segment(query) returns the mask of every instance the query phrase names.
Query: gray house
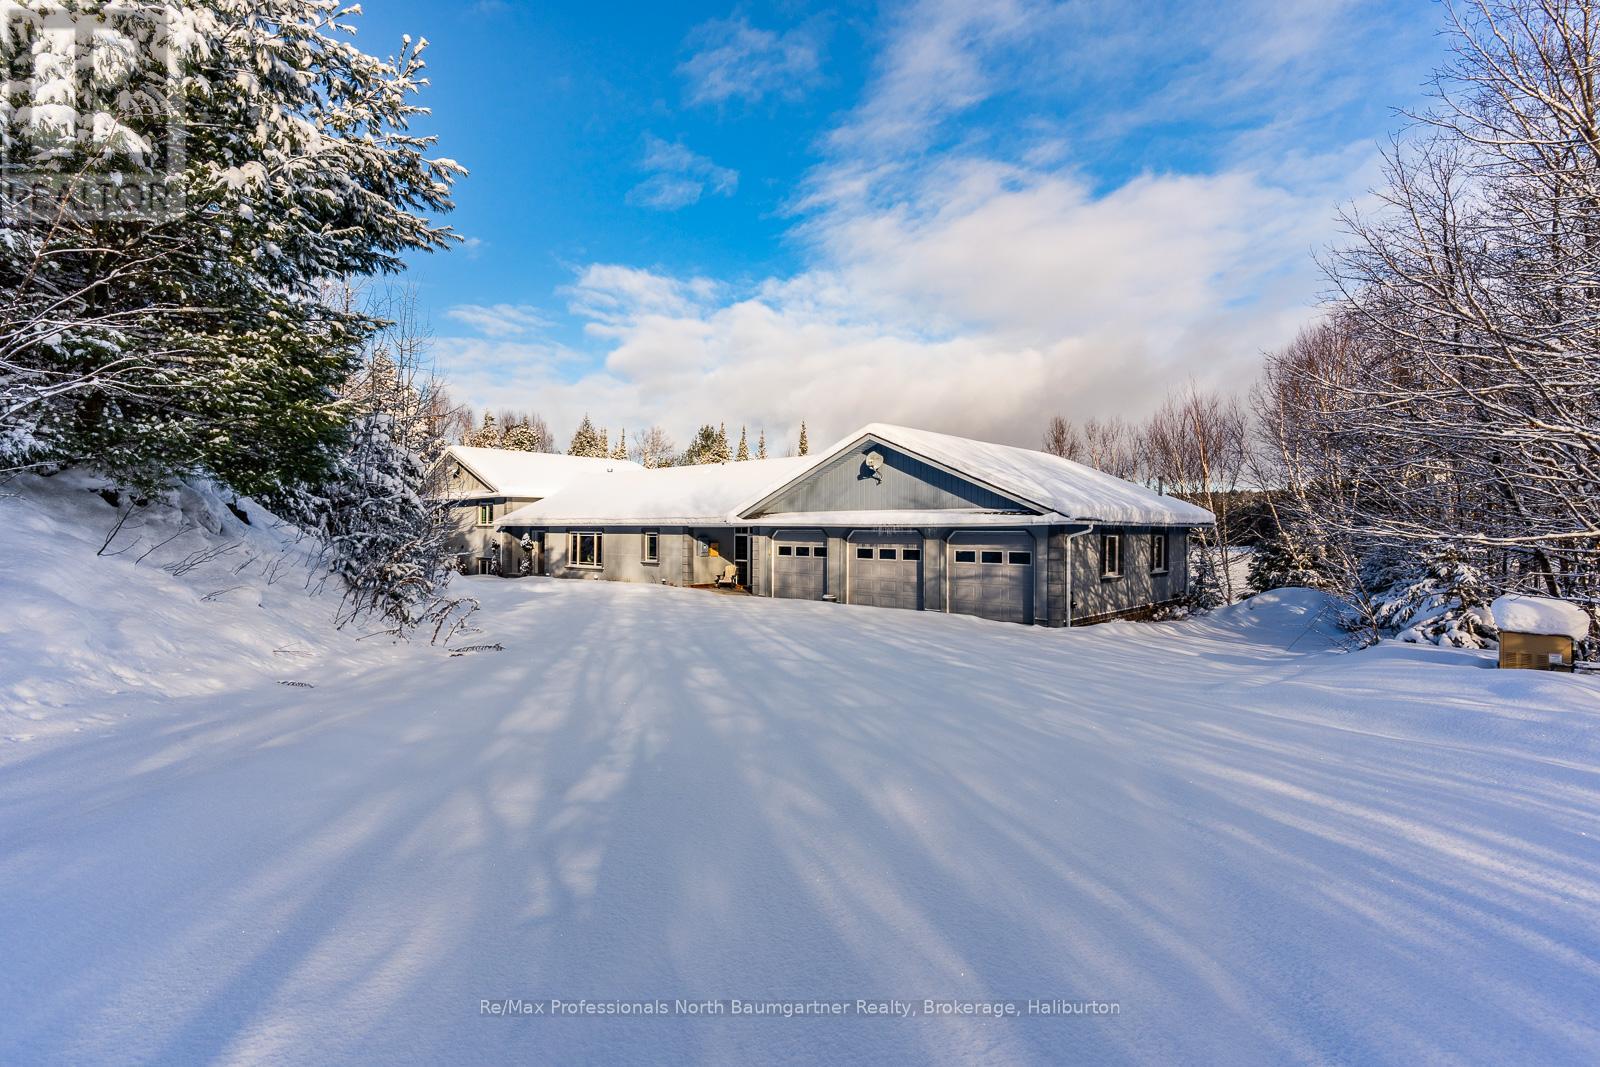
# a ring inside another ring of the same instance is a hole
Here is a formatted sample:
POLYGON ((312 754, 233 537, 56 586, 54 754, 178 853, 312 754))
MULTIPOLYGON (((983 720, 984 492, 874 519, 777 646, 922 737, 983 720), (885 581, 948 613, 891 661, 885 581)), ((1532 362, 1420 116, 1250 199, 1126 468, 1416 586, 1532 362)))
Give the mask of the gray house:
POLYGON ((602 459, 494 448, 451 446, 445 450, 429 478, 435 492, 450 504, 452 527, 448 544, 464 573, 518 575, 525 557, 515 539, 496 530, 495 524, 510 512, 549 496, 577 482, 587 482, 622 470, 638 471, 644 468, 626 460, 602 459))
POLYGON ((632 472, 586 481, 503 516, 497 526, 514 538, 531 537, 547 575, 685 585, 708 584, 731 563, 741 586, 757 595, 969 614, 997 620, 1058 626, 1100 621, 1172 602, 1187 590, 1187 532, 1213 520, 1205 510, 1051 454, 877 423, 852 434, 821 456, 632 472))

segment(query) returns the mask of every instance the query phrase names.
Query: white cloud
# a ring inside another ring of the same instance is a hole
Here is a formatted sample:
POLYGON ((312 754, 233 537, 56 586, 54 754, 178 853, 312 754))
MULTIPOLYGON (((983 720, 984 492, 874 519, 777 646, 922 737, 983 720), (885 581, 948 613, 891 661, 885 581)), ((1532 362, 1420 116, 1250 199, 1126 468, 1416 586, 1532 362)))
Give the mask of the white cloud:
POLYGON ((1202 178, 1146 176, 1099 198, 1075 177, 975 159, 940 167, 887 203, 837 202, 807 232, 818 265, 797 275, 738 286, 614 265, 590 265, 567 292, 569 308, 606 349, 604 364, 580 374, 547 362, 519 375, 519 387, 561 427, 587 413, 633 427, 660 421, 681 439, 703 420, 746 422, 778 442, 792 438, 803 417, 819 442, 873 420, 897 421, 1031 445, 1049 414, 1141 416, 1155 399, 1190 378, 1229 390, 1247 386, 1259 350, 1287 338, 1304 316, 1315 282, 1306 249, 1329 223, 1321 193, 1294 195, 1244 171, 1202 178))
POLYGON ((526 305, 502 304, 490 306, 478 305, 458 305, 447 310, 446 317, 470 326, 482 335, 493 338, 505 338, 522 336, 550 326, 550 322, 533 307, 526 305))
POLYGON ((987 68, 994 54, 1038 34, 1046 6, 1027 0, 993 0, 979 5, 961 0, 928 0, 904 6, 893 19, 877 65, 877 72, 857 112, 832 135, 835 147, 858 151, 868 148, 903 148, 922 137, 940 121, 985 99, 994 89, 993 75, 987 68))
MULTIPOLYGON (((1106 0, 1063 6, 1016 0, 981 6, 929 0, 898 13, 866 94, 824 146, 827 153, 789 204, 803 266, 791 274, 734 282, 614 263, 588 265, 562 294, 603 360, 586 366, 536 355, 517 373, 516 394, 568 428, 584 413, 632 428, 659 422, 682 439, 704 420, 764 427, 779 454, 805 417, 818 443, 872 420, 900 421, 1003 441, 1034 445, 1049 414, 1143 416, 1169 390, 1189 380, 1241 393, 1253 381, 1261 350, 1284 342, 1310 316, 1322 284, 1310 254, 1335 236, 1334 206, 1370 185, 1377 155, 1370 142, 1299 141, 1288 131, 1312 112, 1297 104, 1275 113, 1263 86, 1292 71, 1313 98, 1328 78, 1306 66, 1359 67, 1326 44, 1337 19, 1232 15, 1224 28, 1206 26, 1207 8, 1186 11, 1174 31, 1208 57, 1177 63, 1168 85, 1140 83, 1123 110, 1096 107, 1088 117, 1048 111, 1008 127, 1005 139, 974 135, 940 148, 944 125, 995 95, 1050 77, 1136 81, 1163 41, 1142 39, 1153 27, 1106 0), (1184 172, 1144 172, 1110 183, 1083 170, 1085 135, 1102 144, 1112 130, 1161 121, 1155 102, 1177 86, 1170 114, 1198 113, 1210 99, 1244 98, 1250 118, 1213 135, 1218 163, 1184 172), (1064 60, 1051 49, 1076 33, 1088 41, 1064 60), (1109 27, 1099 40, 1082 34, 1090 9, 1109 27), (1213 60, 1227 76, 1207 87, 1201 74, 1213 60)), ((714 166, 682 145, 651 138, 645 155, 662 183, 637 195, 693 202, 714 166)))
POLYGON ((769 96, 795 100, 819 80, 820 39, 813 27, 802 27, 779 33, 753 27, 741 16, 723 20, 710 20, 692 30, 686 43, 695 49, 694 55, 677 69, 688 82, 687 99, 690 104, 721 104, 733 98, 754 102, 769 96))
POLYGON ((690 150, 680 142, 667 142, 652 134, 646 136, 646 148, 642 163, 643 170, 655 172, 630 190, 626 196, 627 203, 662 210, 676 210, 697 202, 707 190, 721 196, 731 196, 737 190, 738 171, 717 165, 711 160, 690 150))

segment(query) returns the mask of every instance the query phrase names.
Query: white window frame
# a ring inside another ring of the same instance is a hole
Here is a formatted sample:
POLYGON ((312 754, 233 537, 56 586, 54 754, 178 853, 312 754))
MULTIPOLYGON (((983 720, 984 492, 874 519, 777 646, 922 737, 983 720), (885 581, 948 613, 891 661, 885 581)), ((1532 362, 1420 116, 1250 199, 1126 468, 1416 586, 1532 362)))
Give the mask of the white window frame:
POLYGON ((1151 574, 1166 574, 1169 570, 1168 552, 1169 548, 1167 531, 1157 531, 1150 534, 1151 568, 1151 574))
POLYGON ((568 566, 586 569, 603 570, 603 532, 593 530, 569 531, 568 552, 568 566), (579 562, 580 553, 581 538, 592 537, 594 541, 594 562, 579 562))
POLYGON ((641 532, 641 564, 659 564, 660 560, 659 530, 646 530, 641 532))
POLYGON ((1122 535, 1114 533, 1102 533, 1101 538, 1101 579, 1121 578, 1123 574, 1122 535), (1113 558, 1116 565, 1112 566, 1113 558))
POLYGON ((493 518, 494 504, 479 504, 477 507, 477 512, 476 527, 487 527, 493 525, 493 518))

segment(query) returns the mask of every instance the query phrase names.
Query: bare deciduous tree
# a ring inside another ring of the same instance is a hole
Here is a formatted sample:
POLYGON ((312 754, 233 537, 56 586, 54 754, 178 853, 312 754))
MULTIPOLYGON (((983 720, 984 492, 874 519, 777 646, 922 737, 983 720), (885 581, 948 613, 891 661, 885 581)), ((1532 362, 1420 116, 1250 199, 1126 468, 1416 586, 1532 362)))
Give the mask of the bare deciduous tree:
POLYGON ((1055 415, 1050 419, 1042 439, 1042 448, 1046 452, 1075 461, 1081 461, 1083 457, 1083 444, 1081 436, 1076 427, 1061 415, 1055 415))
POLYGON ((1408 551, 1451 550, 1499 571, 1503 584, 1592 601, 1600 600, 1600 119, 1594 72, 1600 65, 1600 4, 1593 0, 1477 0, 1453 6, 1453 61, 1436 78, 1436 107, 1417 117, 1426 134, 1390 153, 1378 211, 1344 215, 1351 241, 1328 261, 1348 327, 1358 339, 1350 367, 1285 363, 1291 395, 1327 399, 1329 410, 1295 411, 1318 447, 1332 447, 1349 480, 1323 520, 1345 532, 1408 551))
POLYGON ((1248 417, 1239 400, 1200 390, 1192 384, 1169 397, 1150 419, 1141 435, 1147 474, 1169 490, 1202 505, 1216 517, 1214 526, 1195 530, 1195 544, 1200 553, 1202 587, 1212 584, 1224 603, 1235 599, 1234 564, 1243 558, 1235 542, 1232 511, 1247 467, 1248 417))
POLYGON ((674 443, 664 429, 659 426, 652 426, 639 434, 629 450, 629 458, 645 467, 661 467, 674 465, 677 455, 674 443))

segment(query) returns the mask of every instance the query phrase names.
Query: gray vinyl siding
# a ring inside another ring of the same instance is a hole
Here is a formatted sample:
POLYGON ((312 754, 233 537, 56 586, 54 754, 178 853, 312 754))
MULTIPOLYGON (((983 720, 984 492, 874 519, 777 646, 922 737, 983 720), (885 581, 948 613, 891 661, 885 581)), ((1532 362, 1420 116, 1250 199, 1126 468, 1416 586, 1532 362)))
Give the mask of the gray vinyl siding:
POLYGON ((606 526, 574 526, 545 528, 545 574, 550 577, 656 584, 681 585, 685 565, 686 535, 682 527, 606 526), (598 568, 574 564, 569 557, 570 533, 598 531, 602 538, 602 565, 598 568), (646 530, 657 533, 657 561, 650 564, 642 560, 646 530))
POLYGON ((514 576, 520 573, 521 562, 525 556, 519 545, 520 534, 514 536, 508 532, 497 532, 493 525, 479 526, 477 520, 480 504, 491 506, 494 521, 525 505, 535 502, 533 498, 514 498, 492 497, 466 503, 452 504, 449 510, 450 525, 446 538, 446 550, 458 559, 470 573, 478 573, 479 562, 484 556, 499 555, 502 575, 514 576))
POLYGON ((1187 589, 1187 528, 1120 527, 1100 526, 1073 542, 1073 621, 1083 622, 1134 611, 1173 600, 1181 596, 1187 589), (1122 537, 1122 575, 1111 579, 1102 575, 1102 535, 1116 534, 1122 537), (1164 574, 1151 573, 1150 534, 1162 532, 1168 536, 1168 567, 1164 574))
POLYGON ((972 509, 1026 513, 1027 509, 1015 501, 875 441, 870 440, 805 475, 803 480, 767 501, 751 516, 754 521, 767 514, 821 512, 972 509), (867 453, 876 451, 885 458, 876 479, 864 462, 867 453))
POLYGON ((449 463, 452 469, 448 469, 444 477, 443 494, 453 497, 465 497, 477 495, 495 495, 495 490, 458 463, 447 458, 444 462, 449 463))
POLYGON ((735 563, 734 527, 681 527, 576 525, 544 528, 546 550, 545 575, 552 577, 688 586, 713 584, 727 566, 735 563), (594 532, 602 534, 601 567, 576 565, 568 557, 571 532, 594 532), (643 562, 644 536, 648 530, 658 533, 657 562, 643 562), (700 554, 700 542, 716 544, 720 555, 700 554))

